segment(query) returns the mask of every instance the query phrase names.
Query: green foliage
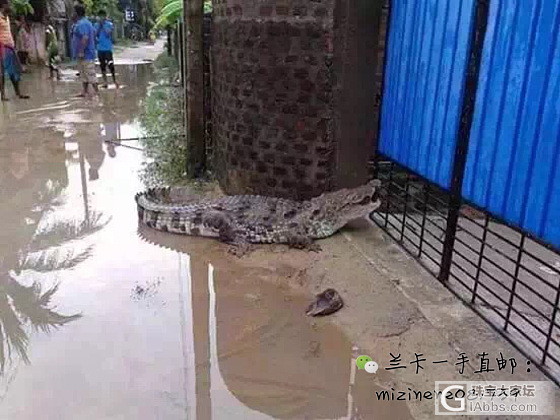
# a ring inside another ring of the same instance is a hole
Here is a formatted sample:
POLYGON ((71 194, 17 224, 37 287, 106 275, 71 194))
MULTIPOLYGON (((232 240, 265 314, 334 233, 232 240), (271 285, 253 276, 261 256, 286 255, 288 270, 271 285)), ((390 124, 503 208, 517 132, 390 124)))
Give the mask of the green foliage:
POLYGON ((118 19, 122 18, 122 14, 118 8, 118 4, 117 0, 93 0, 94 7, 93 11, 96 16, 100 10, 105 10, 110 17, 114 19, 118 19))
POLYGON ((166 0, 156 20, 156 28, 160 28, 164 27, 168 25, 172 25, 180 19, 183 8, 183 0, 166 0))
POLYGON ((179 70, 179 66, 176 59, 172 56, 171 56, 164 52, 158 56, 154 62, 155 71, 158 79, 163 79, 167 76, 172 76, 179 70))
POLYGON ((147 6, 150 11, 151 16, 155 18, 160 14, 161 10, 164 6, 165 0, 147 0, 147 6))
POLYGON ((119 10, 117 0, 83 0, 83 4, 84 4, 86 8, 86 12, 87 16, 97 16, 101 10, 105 10, 109 17, 110 17, 114 20, 122 20, 123 15, 119 10))
POLYGON ((15 15, 18 16, 25 16, 30 15, 34 13, 34 10, 29 0, 12 0, 11 4, 15 15))
MULTIPOLYGON (((181 17, 183 10, 183 0, 165 0, 162 8, 160 12, 156 21, 156 27, 159 28, 175 24, 181 17)), ((212 12, 212 5, 211 0, 204 0, 204 13, 208 13, 212 12)))
POLYGON ((93 5, 93 0, 82 0, 83 7, 84 6, 86 9, 86 15, 90 16, 92 15, 93 5))
POLYGON ((146 22, 148 30, 152 30, 155 26, 157 17, 159 14, 163 5, 163 0, 146 0, 147 18, 147 22, 146 22))
POLYGON ((167 56, 164 52, 154 63, 158 80, 157 84, 150 89, 145 100, 145 110, 141 118, 141 123, 145 133, 142 143, 148 161, 144 165, 140 174, 142 180, 147 187, 162 185, 177 184, 185 179, 186 157, 187 153, 184 135, 183 112, 183 93, 181 88, 168 84, 177 70, 178 66, 174 58, 167 56))

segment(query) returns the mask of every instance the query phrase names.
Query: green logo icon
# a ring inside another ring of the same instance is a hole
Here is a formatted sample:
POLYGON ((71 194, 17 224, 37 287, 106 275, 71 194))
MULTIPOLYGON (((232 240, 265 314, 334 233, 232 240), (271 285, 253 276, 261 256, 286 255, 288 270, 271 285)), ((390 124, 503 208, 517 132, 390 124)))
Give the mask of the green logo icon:
POLYGON ((372 360, 369 356, 365 355, 362 355, 358 357, 356 361, 356 364, 359 370, 362 369, 364 369, 367 362, 371 362, 372 360))

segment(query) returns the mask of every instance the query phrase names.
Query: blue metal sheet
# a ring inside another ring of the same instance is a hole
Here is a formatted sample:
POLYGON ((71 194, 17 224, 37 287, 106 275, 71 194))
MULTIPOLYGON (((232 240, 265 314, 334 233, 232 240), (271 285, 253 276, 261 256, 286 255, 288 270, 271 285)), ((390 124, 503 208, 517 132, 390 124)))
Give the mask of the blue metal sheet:
POLYGON ((559 40, 560 16, 560 0, 505 0, 491 2, 491 6, 484 49, 463 187, 463 194, 465 198, 550 243, 560 247, 560 44, 559 40))
POLYGON ((392 2, 390 29, 388 44, 379 150, 384 154, 440 185, 448 189, 450 185, 457 131, 463 98, 463 88, 468 58, 470 35, 474 17, 474 0, 397 0, 392 2))

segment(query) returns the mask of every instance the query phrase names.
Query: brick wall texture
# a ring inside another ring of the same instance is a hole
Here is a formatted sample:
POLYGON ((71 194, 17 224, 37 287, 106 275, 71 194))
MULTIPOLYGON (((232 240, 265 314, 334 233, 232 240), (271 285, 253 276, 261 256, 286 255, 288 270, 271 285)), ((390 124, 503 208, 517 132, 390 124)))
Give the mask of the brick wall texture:
POLYGON ((332 187, 336 157, 334 139, 332 55, 333 56, 333 0, 215 0, 211 47, 212 65, 212 108, 214 165, 219 182, 228 194, 258 194, 303 199, 317 195, 332 187))

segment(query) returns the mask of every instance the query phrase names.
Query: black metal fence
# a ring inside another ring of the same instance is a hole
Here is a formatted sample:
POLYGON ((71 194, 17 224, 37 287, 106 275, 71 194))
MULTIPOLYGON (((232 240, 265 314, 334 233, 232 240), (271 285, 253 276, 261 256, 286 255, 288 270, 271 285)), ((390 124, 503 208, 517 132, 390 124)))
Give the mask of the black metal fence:
POLYGON ((476 94, 482 47, 488 12, 488 1, 478 1, 476 25, 472 41, 472 50, 467 78, 451 187, 444 189, 386 156, 377 153, 374 163, 374 173, 382 182, 383 206, 370 218, 385 231, 457 296, 504 336, 521 352, 536 364, 556 383, 560 385, 560 251, 466 201, 461 197, 461 186, 470 127, 476 94))

